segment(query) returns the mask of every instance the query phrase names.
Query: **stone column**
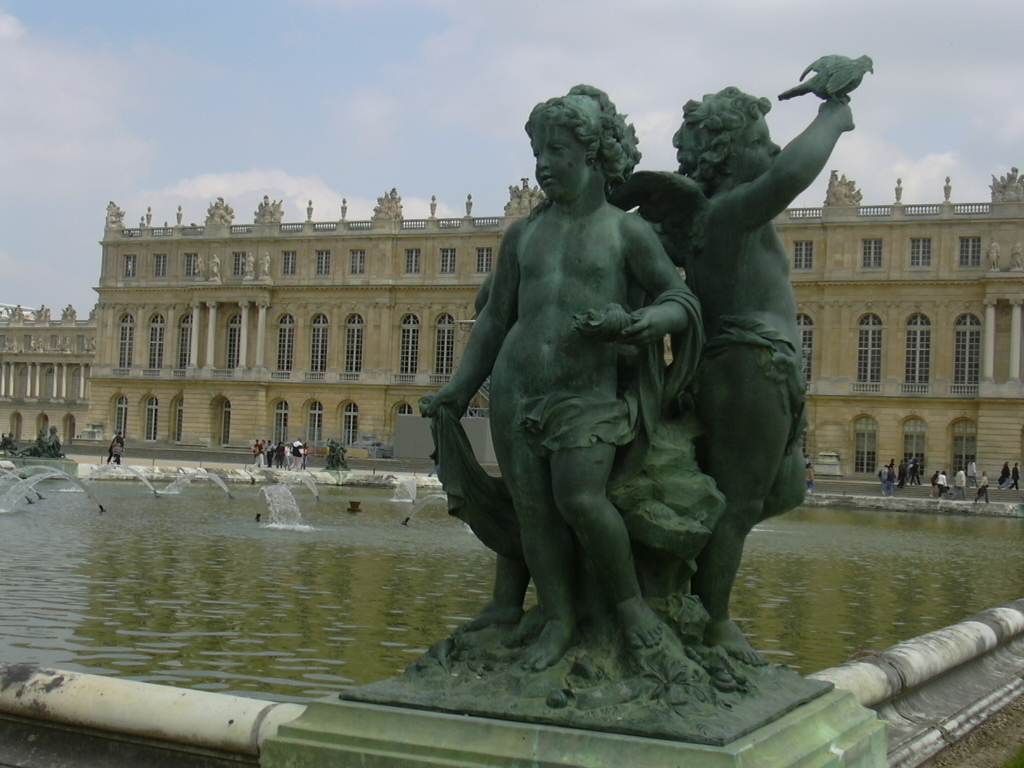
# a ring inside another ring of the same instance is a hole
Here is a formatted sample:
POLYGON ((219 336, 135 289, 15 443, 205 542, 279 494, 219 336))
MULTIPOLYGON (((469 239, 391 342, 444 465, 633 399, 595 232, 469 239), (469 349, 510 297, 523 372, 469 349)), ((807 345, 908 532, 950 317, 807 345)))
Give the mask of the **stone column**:
POLYGON ((84 365, 80 365, 80 376, 79 387, 78 400, 85 400, 85 391, 86 373, 87 367, 84 365))
POLYGON ((199 301, 194 301, 189 304, 192 310, 192 324, 190 340, 189 361, 189 367, 194 368, 198 366, 198 343, 200 330, 199 326, 200 320, 200 309, 201 305, 199 301))
POLYGON ((238 302, 241 309, 241 321, 239 345, 239 357, 238 359, 240 368, 248 368, 248 362, 247 347, 248 335, 249 311, 250 301, 238 302))
POLYGON ((0 362, 0 397, 7 396, 7 369, 9 364, 5 362, 0 362))
POLYGON ((54 364, 52 367, 53 374, 52 378, 51 393, 51 399, 55 400, 58 396, 58 383, 58 364, 54 364))
POLYGON ((1009 379, 1013 381, 1020 381, 1021 343, 1021 318, 1022 314, 1021 309, 1022 301, 1016 299, 1011 302, 1012 311, 1010 345, 1009 370, 1009 379))
POLYGON ((40 367, 39 363, 31 363, 29 370, 29 384, 30 396, 38 399, 41 386, 40 381, 40 367))
POLYGON ((985 305, 985 322, 983 344, 983 363, 982 378, 986 381, 992 381, 994 377, 995 324, 996 313, 995 312, 995 300, 986 300, 985 305))
POLYGON ((214 358, 216 334, 217 301, 207 301, 206 305, 208 309, 207 324, 207 345, 204 366, 210 368, 214 367, 214 358))
POLYGON ((269 303, 265 301, 257 301, 257 307, 258 311, 257 324, 256 354, 255 365, 256 368, 265 368, 266 332, 266 315, 269 303))
POLYGON ((68 363, 61 363, 61 379, 60 396, 62 400, 67 398, 68 368, 68 363))

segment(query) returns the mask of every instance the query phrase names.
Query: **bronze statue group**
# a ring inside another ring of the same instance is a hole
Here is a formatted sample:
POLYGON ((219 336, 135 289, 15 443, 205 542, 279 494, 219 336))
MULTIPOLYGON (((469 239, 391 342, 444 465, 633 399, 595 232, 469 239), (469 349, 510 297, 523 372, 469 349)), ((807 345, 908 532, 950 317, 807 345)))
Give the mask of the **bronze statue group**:
MULTIPOLYGON (((805 427, 804 388, 789 257, 772 221, 819 176, 840 136, 854 127, 848 94, 872 66, 868 58, 825 57, 808 68, 816 76, 779 98, 813 92, 824 99, 809 126, 783 149, 772 141, 765 119, 772 103, 730 87, 687 104, 676 137, 678 171, 632 173, 641 156, 633 129, 602 90, 584 85, 535 107, 526 125, 544 201, 505 233, 496 269, 477 302, 480 309, 461 364, 448 386, 420 402, 423 415, 432 418, 442 480, 451 507, 498 556, 493 601, 458 636, 506 625, 505 645, 522 648, 516 663, 529 673, 553 668, 574 648, 610 642, 642 667, 658 652, 692 665, 712 652, 752 668, 767 664, 729 616, 729 604, 746 537, 756 524, 799 505, 807 487, 801 439, 805 427), (458 419, 489 376, 491 432, 502 479, 483 476, 458 429, 458 419), (524 613, 524 596, 532 580, 538 605, 524 613)), ((742 674, 704 663, 720 690, 742 687, 742 674)))

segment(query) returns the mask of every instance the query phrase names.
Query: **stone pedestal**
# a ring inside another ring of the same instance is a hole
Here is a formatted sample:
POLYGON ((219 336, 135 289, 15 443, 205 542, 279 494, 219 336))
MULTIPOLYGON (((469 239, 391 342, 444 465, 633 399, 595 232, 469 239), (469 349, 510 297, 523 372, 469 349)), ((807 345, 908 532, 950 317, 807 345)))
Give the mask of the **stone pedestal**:
POLYGON ((849 692, 833 690, 723 747, 537 724, 449 714, 375 704, 327 699, 310 705, 301 717, 284 725, 262 745, 261 764, 262 768, 349 768, 445 768, 621 768, 625 766, 707 768, 884 768, 886 764, 886 731, 874 712, 861 707, 849 692))

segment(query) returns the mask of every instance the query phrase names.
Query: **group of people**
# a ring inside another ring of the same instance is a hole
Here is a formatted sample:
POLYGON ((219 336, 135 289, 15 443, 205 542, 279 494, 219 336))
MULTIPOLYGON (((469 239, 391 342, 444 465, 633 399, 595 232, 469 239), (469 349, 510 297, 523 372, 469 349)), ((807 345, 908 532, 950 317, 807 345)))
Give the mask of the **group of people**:
POLYGON ((253 467, 260 468, 265 466, 269 468, 294 469, 299 468, 306 470, 311 450, 307 443, 299 440, 293 441, 290 445, 283 441, 278 441, 275 446, 274 440, 257 440, 252 447, 253 461, 253 467))
MULTIPOLYGON (((936 471, 930 480, 938 498, 943 498, 948 495, 952 499, 967 500, 967 488, 976 488, 975 502, 982 500, 989 503, 989 480, 986 472, 982 471, 979 477, 976 462, 972 460, 966 467, 959 470, 954 474, 952 488, 945 470, 936 471)), ((1016 462, 1011 470, 1008 462, 1005 462, 1000 473, 998 487, 1003 490, 1014 489, 1019 489, 1020 470, 1016 462)))

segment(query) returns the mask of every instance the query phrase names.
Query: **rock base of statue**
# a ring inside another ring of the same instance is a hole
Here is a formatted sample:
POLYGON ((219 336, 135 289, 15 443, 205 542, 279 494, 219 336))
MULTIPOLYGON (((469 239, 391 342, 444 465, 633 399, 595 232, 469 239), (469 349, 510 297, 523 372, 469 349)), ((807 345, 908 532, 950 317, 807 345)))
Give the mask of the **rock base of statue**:
POLYGON ((262 768, 295 768, 314 765, 324 768, 348 766, 407 768, 544 766, 550 768, 621 768, 625 766, 685 766, 692 768, 881 768, 886 766, 886 731, 874 712, 860 706, 849 692, 833 690, 722 746, 522 722, 331 699, 311 704, 300 718, 282 726, 262 746, 261 763, 262 768))
POLYGON ((0 455, 0 460, 9 461, 15 468, 19 469, 25 467, 46 467, 59 470, 74 478, 78 478, 78 462, 68 459, 58 459, 44 458, 4 456, 0 455))

